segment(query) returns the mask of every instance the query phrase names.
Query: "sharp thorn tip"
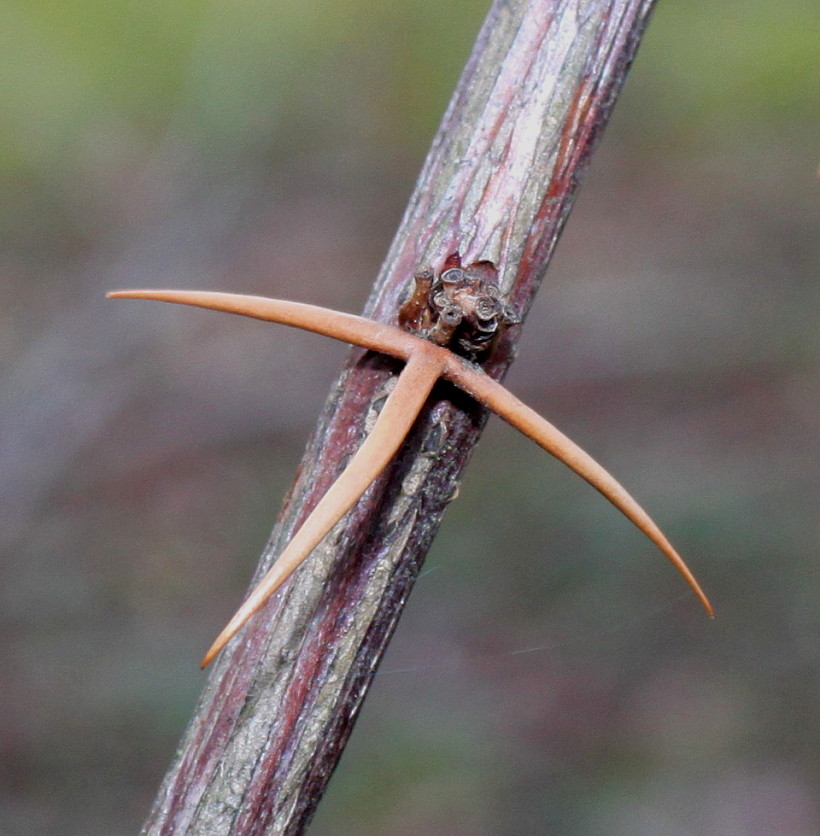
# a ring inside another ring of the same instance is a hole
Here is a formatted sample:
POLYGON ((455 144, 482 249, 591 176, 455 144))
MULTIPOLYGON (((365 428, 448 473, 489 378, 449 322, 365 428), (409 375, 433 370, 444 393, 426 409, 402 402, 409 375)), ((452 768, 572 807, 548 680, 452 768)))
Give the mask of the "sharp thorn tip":
POLYGON ((209 666, 215 656, 218 652, 218 648, 216 651, 212 646, 205 655, 202 659, 199 666, 202 671, 209 666))

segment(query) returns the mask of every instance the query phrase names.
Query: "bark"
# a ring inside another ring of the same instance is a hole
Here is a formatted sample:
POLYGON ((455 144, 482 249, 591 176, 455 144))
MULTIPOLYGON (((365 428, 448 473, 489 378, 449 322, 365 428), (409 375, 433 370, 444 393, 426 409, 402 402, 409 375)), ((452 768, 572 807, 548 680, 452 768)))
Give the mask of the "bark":
MULTIPOLYGON (((483 410, 456 389, 439 383, 397 458, 291 579, 216 660, 175 761, 165 779, 143 832, 147 833, 297 834, 305 831, 348 737, 374 674, 486 417, 483 410)), ((375 319, 392 323, 414 273, 421 265, 439 266, 449 254, 459 250, 465 263, 488 258, 498 266, 502 288, 512 306, 523 318, 543 276, 597 138, 607 120, 653 6, 651 0, 495 0, 442 123, 364 313, 375 319)), ((393 360, 354 349, 324 410, 256 573, 260 577, 360 444, 397 370, 393 360)), ((483 367, 492 376, 501 377, 511 363, 519 326, 509 329, 483 367)))

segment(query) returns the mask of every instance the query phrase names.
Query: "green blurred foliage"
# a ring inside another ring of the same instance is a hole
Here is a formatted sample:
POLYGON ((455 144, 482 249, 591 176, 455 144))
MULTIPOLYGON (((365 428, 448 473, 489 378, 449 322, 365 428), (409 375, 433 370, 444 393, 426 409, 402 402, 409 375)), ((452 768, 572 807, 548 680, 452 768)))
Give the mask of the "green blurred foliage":
POLYGON ((374 4, 355 2, 267 2, 252 0, 223 4, 194 0, 167 2, 68 2, 57 5, 33 1, 4 4, 2 34, 5 58, 0 103, 3 119, 2 172, 41 175, 55 167, 88 163, 88 145, 108 129, 119 130, 139 145, 156 141, 179 120, 187 133, 217 154, 226 145, 241 147, 250 141, 331 143, 344 130, 357 132, 359 141, 371 134, 417 145, 423 151, 469 49, 483 10, 480 3, 462 1, 443 7, 428 3, 374 4))
POLYGON ((735 147, 738 128, 778 132, 778 128, 804 121, 806 129, 816 118, 817 37, 820 32, 820 13, 810 0, 795 0, 777 5, 759 0, 755 2, 722 2, 660 3, 651 23, 651 34, 642 46, 639 60, 643 68, 636 82, 637 91, 651 97, 652 105, 647 123, 668 124, 683 131, 696 130, 699 143, 701 132, 709 128, 735 147))
MULTIPOLYGON (((270 141, 292 129, 301 141, 321 141, 324 128, 334 139, 349 118, 360 130, 424 150, 471 45, 485 6, 472 0, 440 5, 420 1, 392 4, 305 2, 299 4, 253 0, 223 4, 191 0, 167 2, 48 2, 6 2, 2 8, 3 83, 0 92, 2 120, 1 171, 7 176, 21 171, 40 176, 62 166, 89 164, 87 143, 118 129, 139 144, 155 141, 179 119, 205 144, 241 144, 250 136, 270 141), (366 86, 367 97, 355 93, 366 86)), ((815 118, 817 7, 808 0, 776 4, 757 2, 665 2, 656 13, 640 58, 642 70, 631 86, 652 93, 652 107, 644 111, 647 126, 669 123, 683 129, 705 124, 730 131, 735 124, 767 126, 815 118)))

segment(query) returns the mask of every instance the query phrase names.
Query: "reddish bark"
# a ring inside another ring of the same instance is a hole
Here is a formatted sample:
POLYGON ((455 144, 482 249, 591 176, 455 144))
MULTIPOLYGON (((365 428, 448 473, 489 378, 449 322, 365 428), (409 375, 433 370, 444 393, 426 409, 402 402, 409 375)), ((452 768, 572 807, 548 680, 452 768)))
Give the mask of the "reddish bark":
MULTIPOLYGON (((177 757, 164 782, 145 827, 146 833, 196 832, 214 834, 302 833, 308 824, 350 732, 370 682, 485 419, 484 410, 450 386, 439 385, 399 455, 296 575, 273 597, 215 663, 177 757)), ((393 323, 416 270, 425 263, 437 267, 456 250, 466 263, 488 259, 499 266, 500 284, 513 310, 523 318, 546 269, 596 139, 607 120, 647 20, 654 0, 495 0, 447 112, 365 311, 373 319, 393 323)), ((360 444, 368 414, 397 366, 392 360, 355 349, 331 394, 256 574, 263 573, 360 444)), ((500 378, 509 366, 519 327, 508 328, 483 368, 500 378)))

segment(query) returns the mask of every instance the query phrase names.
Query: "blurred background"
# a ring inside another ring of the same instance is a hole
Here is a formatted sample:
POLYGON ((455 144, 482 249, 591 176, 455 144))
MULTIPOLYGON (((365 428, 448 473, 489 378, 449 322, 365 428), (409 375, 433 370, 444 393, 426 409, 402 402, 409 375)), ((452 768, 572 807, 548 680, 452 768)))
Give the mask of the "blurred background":
MULTIPOLYGON (((508 386, 600 459, 645 504, 697 573, 719 612, 711 623, 663 557, 594 491, 498 420, 492 420, 433 549, 311 832, 317 834, 815 834, 820 832, 820 593, 818 512, 817 49, 820 14, 813 0, 665 0, 660 4, 527 326, 508 386)), ((346 348, 318 337, 214 314, 103 298, 106 289, 156 286, 235 290, 360 311, 488 3, 204 0, 5 0, 0 7, 0 227, 0 506, 2 670, 0 677, 0 833, 9 834, 131 834, 143 820, 204 682, 196 662, 239 601, 346 348)))

